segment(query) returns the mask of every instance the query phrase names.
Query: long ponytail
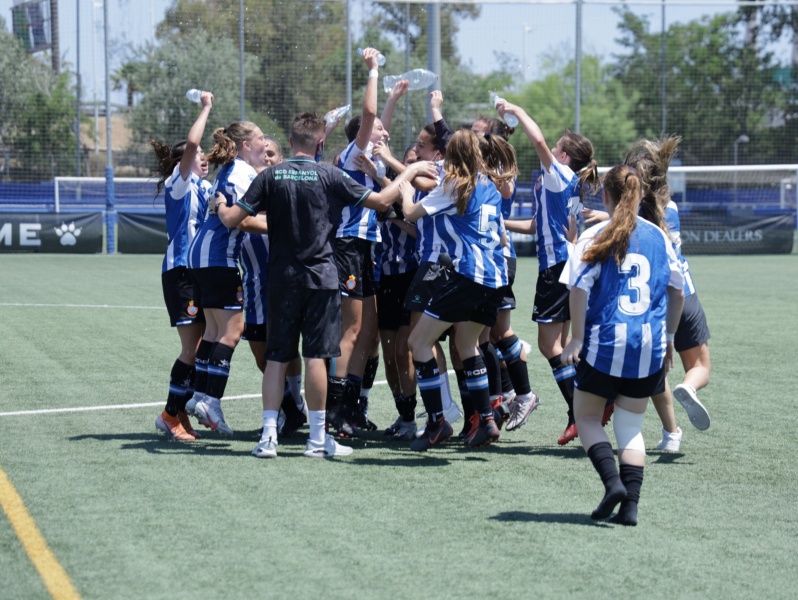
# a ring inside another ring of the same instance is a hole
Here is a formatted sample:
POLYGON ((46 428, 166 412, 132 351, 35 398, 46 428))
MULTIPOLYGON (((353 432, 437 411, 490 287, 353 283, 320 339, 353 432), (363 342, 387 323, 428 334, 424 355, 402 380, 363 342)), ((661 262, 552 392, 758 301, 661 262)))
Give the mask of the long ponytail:
POLYGON ((630 238, 637 225, 637 218, 641 200, 642 186, 638 173, 631 167, 627 165, 621 165, 612 168, 604 177, 604 191, 615 207, 611 221, 596 236, 593 243, 583 254, 582 261, 590 264, 601 263, 613 257, 618 265, 622 264, 627 254, 630 238))
POLYGON ((681 136, 668 136, 657 140, 641 140, 635 143, 624 158, 624 164, 631 166, 639 173, 643 187, 643 195, 641 203, 641 216, 664 230, 668 230, 664 218, 664 211, 670 199, 670 190, 667 177, 668 169, 681 141, 681 136))
POLYGON ((476 188, 479 173, 484 171, 484 165, 477 136, 469 130, 460 130, 454 133, 447 147, 444 162, 444 169, 443 186, 454 195, 456 208, 459 215, 463 215, 468 205, 468 201, 476 188))

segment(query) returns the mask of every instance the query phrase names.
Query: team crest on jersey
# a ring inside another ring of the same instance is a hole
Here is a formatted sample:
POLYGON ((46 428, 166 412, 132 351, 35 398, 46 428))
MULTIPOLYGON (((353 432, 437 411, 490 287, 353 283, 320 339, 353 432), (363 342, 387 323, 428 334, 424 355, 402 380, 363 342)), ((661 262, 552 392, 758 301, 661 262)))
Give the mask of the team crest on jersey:
POLYGON ((194 301, 193 300, 189 302, 186 313, 191 317, 195 317, 198 313, 198 309, 199 308, 194 305, 194 301))
POLYGON ((243 303, 244 299, 243 287, 239 286, 236 293, 236 299, 238 303, 243 303))
POLYGON ((346 288, 349 290, 354 290, 357 284, 356 279, 354 275, 350 275, 347 280, 345 284, 346 288))

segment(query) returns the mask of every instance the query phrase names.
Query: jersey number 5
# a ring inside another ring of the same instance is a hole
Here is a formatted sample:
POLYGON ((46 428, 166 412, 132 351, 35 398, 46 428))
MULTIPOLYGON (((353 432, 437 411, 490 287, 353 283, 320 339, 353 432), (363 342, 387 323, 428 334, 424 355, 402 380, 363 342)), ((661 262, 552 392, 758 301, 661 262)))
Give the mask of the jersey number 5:
POLYGON ((489 249, 493 249, 501 242, 501 238, 499 234, 499 224, 494 220, 497 214, 497 208, 491 205, 483 204, 480 208, 480 214, 479 233, 487 238, 483 241, 489 249))
POLYGON ((629 253, 625 258, 619 269, 620 274, 631 274, 627 281, 627 289, 619 297, 618 301, 620 310, 626 314, 633 315, 642 315, 648 310, 651 300, 650 288, 648 284, 651 273, 650 264, 647 258, 642 254, 629 253))

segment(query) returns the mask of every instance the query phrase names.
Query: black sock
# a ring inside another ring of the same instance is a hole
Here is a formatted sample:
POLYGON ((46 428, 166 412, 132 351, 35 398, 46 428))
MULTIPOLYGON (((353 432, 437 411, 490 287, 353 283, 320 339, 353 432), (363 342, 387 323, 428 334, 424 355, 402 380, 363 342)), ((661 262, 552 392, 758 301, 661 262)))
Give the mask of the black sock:
POLYGON ((487 371, 490 397, 495 397, 501 394, 502 385, 499 359, 497 354, 496 349, 492 343, 489 341, 479 346, 480 352, 482 353, 483 363, 487 371))
POLYGON ((415 420, 415 411, 417 404, 416 396, 412 395, 407 397, 400 395, 396 395, 394 399, 397 411, 404 421, 407 422, 415 420))
POLYGON ((375 356, 370 356, 367 360, 362 379, 362 388, 372 389, 379 365, 379 355, 375 356))
POLYGON ((575 368, 572 366, 566 366, 561 363, 561 354, 548 359, 553 372, 554 377, 561 392, 568 406, 568 425, 574 423, 573 410, 574 380, 575 382, 575 368))
POLYGON ((531 389, 527 367, 527 362, 521 359, 522 347, 521 342, 515 334, 499 341, 498 346, 504 358, 507 368, 508 375, 511 379, 512 385, 517 395, 524 395, 529 393, 531 389))
POLYGON ((637 515, 639 498, 644 476, 644 467, 620 464, 620 478, 627 491, 626 497, 621 503, 618 512, 611 520, 614 523, 632 526, 636 526, 638 522, 637 515))
POLYGON ((502 395, 507 396, 514 391, 514 387, 511 380, 508 368, 506 362, 500 362, 500 371, 501 379, 502 395))
POLYGON ((479 413, 481 417, 493 416, 493 410, 491 405, 487 370, 483 361, 482 356, 478 354, 474 357, 463 359, 463 364, 465 372, 467 386, 474 410, 479 413))
POLYGON ((422 362, 413 360, 416 371, 418 386, 425 408, 428 414, 428 419, 432 419, 436 413, 443 413, 441 392, 440 373, 435 357, 428 361, 422 362))
POLYGON ((326 401, 326 405, 327 415, 336 416, 339 412, 341 408, 343 395, 347 380, 344 378, 340 378, 333 376, 329 376, 328 381, 326 401))
POLYGON ((200 343, 196 354, 195 361, 196 376, 194 389, 195 393, 205 393, 207 388, 207 378, 208 374, 207 370, 210 354, 213 347, 214 343, 203 339, 200 343))
POLYGON ((595 469, 599 475, 605 487, 605 494, 598 506, 591 514, 591 519, 605 519, 610 516, 615 508, 624 498, 627 492, 620 478, 612 448, 609 442, 601 442, 591 446, 587 453, 595 469))
POLYGON ((342 401, 345 412, 350 418, 356 414, 358 409, 358 401, 360 396, 360 392, 363 381, 361 377, 352 374, 348 374, 346 380, 342 401))
POLYGON ((184 410, 190 392, 191 380, 191 374, 193 367, 184 363, 177 359, 171 369, 169 391, 165 408, 166 412, 173 417, 177 416, 179 410, 184 410))
POLYGON ((211 352, 208 366, 207 395, 214 398, 221 399, 223 395, 228 381, 230 369, 230 362, 234 352, 234 348, 218 342, 214 346, 211 352))

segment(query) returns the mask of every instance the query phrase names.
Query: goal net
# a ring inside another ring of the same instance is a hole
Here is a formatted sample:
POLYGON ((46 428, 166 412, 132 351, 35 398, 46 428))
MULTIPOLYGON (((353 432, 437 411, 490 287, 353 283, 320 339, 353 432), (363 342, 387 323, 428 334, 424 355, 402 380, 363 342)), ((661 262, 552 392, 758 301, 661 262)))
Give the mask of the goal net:
MULTIPOLYGON (((55 212, 75 210, 85 211, 106 210, 108 198, 105 177, 55 177, 54 182, 54 208, 55 212)), ((156 197, 157 181, 152 178, 136 178, 114 177, 114 207, 118 210, 125 210, 135 212, 163 212, 163 199, 156 197)))

